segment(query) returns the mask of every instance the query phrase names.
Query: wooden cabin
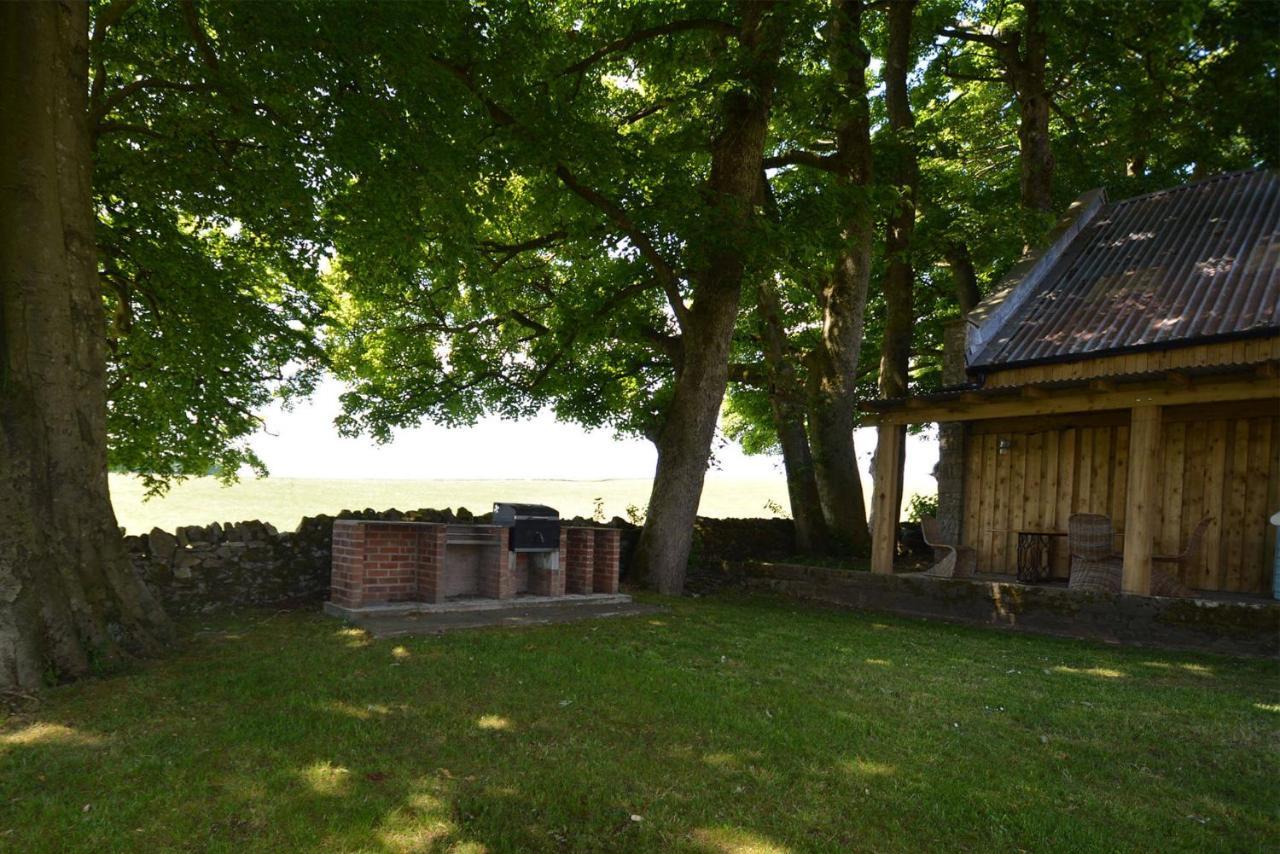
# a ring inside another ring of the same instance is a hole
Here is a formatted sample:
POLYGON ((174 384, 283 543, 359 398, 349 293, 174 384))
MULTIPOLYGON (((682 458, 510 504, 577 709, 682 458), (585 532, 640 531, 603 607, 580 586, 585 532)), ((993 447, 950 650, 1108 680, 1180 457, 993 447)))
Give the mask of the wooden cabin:
POLYGON ((905 425, 937 422, 940 436, 939 521, 948 540, 975 548, 979 572, 1014 573, 1022 532, 1041 532, 1049 551, 1047 566, 1056 579, 1068 575, 1067 519, 1076 512, 1102 513, 1112 518, 1123 559, 1123 591, 1149 594, 1152 556, 1178 554, 1201 518, 1213 517, 1204 535, 1201 567, 1180 580, 1192 589, 1270 595, 1276 531, 1268 519, 1280 509, 1280 176, 1259 170, 1227 175, 1114 203, 1099 189, 1081 196, 1054 230, 1046 248, 1025 260, 949 334, 948 386, 937 393, 870 404, 879 432, 872 519, 874 571, 892 572, 901 492, 899 470, 905 425))

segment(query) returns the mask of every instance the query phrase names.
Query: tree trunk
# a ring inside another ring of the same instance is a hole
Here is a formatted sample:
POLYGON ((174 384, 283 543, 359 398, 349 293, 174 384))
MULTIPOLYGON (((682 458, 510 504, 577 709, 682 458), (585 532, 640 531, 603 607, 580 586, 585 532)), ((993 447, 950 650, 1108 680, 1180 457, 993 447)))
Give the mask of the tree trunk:
POLYGON ((976 307, 981 298, 974 264, 967 245, 962 240, 947 243, 944 250, 946 259, 954 279, 956 298, 963 316, 976 307))
POLYGON ((1047 51, 1047 34, 1039 0, 1024 0, 1026 20, 1021 39, 1026 48, 1020 58, 1015 58, 1011 71, 1018 100, 1020 117, 1018 132, 1020 153, 1020 195, 1022 207, 1029 211, 1046 214, 1052 214, 1052 191, 1055 162, 1049 133, 1050 101, 1046 85, 1047 51))
POLYGON ((92 167, 87 126, 88 8, 82 3, 0 3, 0 197, 0 499, 0 691, 29 690, 47 680, 75 677, 131 653, 152 651, 172 630, 166 617, 132 569, 109 501, 106 464, 105 321, 97 280, 91 188, 92 167))
MULTIPOLYGON (((841 228, 843 247, 821 293, 822 336, 814 361, 816 370, 810 386, 810 437, 824 514, 830 534, 848 548, 865 551, 870 542, 864 499, 856 459, 853 432, 856 422, 856 376, 863 336, 874 224, 869 201, 863 192, 849 205, 841 228)), ((836 81, 846 98, 837 133, 837 176, 844 185, 865 190, 871 186, 872 170, 866 76, 870 55, 862 39, 861 27, 864 4, 858 0, 840 0, 835 4, 829 30, 836 81)))
POLYGON ((889 161, 891 170, 890 179, 899 196, 887 222, 885 244, 887 267, 884 282, 885 320, 879 374, 879 390, 882 398, 903 398, 908 392, 908 375, 914 318, 913 268, 910 253, 915 224, 918 166, 913 137, 913 118, 908 97, 907 77, 910 67, 911 26, 915 0, 891 0, 888 13, 889 46, 884 64, 885 95, 891 140, 889 161))
POLYGON ((794 355, 790 352, 777 295, 771 283, 763 282, 758 289, 757 304, 762 335, 771 412, 782 453, 792 517, 794 523, 797 549, 803 554, 826 553, 830 547, 805 422, 804 391, 793 362, 794 355))
POLYGON ((712 144, 709 182, 711 238, 698 256, 706 260, 693 275, 693 304, 682 337, 683 359, 658 438, 658 462, 644 527, 641 533, 633 563, 636 573, 663 593, 678 594, 683 590, 694 525, 719 412, 727 384, 729 351, 736 320, 748 249, 748 225, 755 208, 783 26, 769 4, 745 2, 741 42, 748 59, 742 81, 725 96, 721 126, 712 144))

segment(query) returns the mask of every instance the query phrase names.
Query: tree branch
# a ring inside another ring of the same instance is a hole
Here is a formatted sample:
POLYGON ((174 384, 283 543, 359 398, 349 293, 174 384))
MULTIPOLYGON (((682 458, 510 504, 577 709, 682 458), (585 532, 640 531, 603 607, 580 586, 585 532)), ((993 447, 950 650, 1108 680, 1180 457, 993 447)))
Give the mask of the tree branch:
POLYGON ((562 162, 555 167, 555 174, 569 190, 606 215, 609 220, 624 233, 654 270, 682 331, 687 331, 690 321, 690 312, 679 291, 679 277, 674 268, 648 236, 636 225, 619 205, 596 190, 583 184, 562 162))
POLYGON ((560 76, 582 73, 595 63, 610 55, 627 49, 641 42, 652 38, 684 32, 699 30, 706 30, 730 37, 735 37, 740 34, 738 28, 730 23, 714 19, 689 19, 638 30, 605 45, 583 59, 566 68, 560 76))
POLYGON ((965 41, 987 45, 999 50, 1009 48, 1009 43, 990 33, 985 33, 957 27, 944 26, 938 31, 940 35, 965 41))
POLYGON ((805 150, 792 150, 776 155, 763 158, 763 165, 766 169, 800 165, 831 172, 837 170, 838 156, 834 154, 825 155, 805 150))
MULTIPOLYGON (((598 191, 582 183, 564 163, 558 162, 554 169, 555 174, 570 191, 606 215, 609 220, 624 233, 654 270, 682 331, 688 326, 690 318, 689 310, 679 291, 679 277, 674 267, 645 233, 634 223, 621 206, 598 191)), ((488 97, 475 82, 469 68, 452 63, 439 57, 431 57, 431 61, 448 72, 481 101, 495 123, 504 127, 519 127, 514 116, 488 97)))
POLYGON ((182 0, 183 17, 190 32, 195 42, 196 48, 206 66, 215 72, 220 70, 220 64, 216 54, 199 19, 198 11, 193 0, 182 0))
POLYGON ((113 110, 135 93, 149 89, 164 89, 189 92, 204 91, 212 91, 212 87, 204 84, 181 83, 157 78, 147 77, 130 82, 116 90, 93 110, 90 120, 96 123, 101 121, 113 110))
POLYGON ((525 241, 513 244, 504 244, 493 241, 481 241, 481 251, 487 253, 491 252, 501 256, 492 262, 495 271, 519 255, 527 251, 549 247, 559 242, 567 237, 567 232, 562 229, 558 229, 545 235, 525 241))
POLYGON ((94 29, 90 39, 91 48, 96 48, 101 45, 108 30, 121 20, 123 16, 138 0, 113 0, 96 16, 94 29))

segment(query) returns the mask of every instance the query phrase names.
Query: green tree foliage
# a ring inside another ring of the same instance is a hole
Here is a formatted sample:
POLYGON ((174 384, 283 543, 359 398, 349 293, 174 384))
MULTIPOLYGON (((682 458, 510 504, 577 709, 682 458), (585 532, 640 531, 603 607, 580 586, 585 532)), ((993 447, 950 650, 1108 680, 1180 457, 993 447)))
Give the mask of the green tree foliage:
POLYGON ((315 333, 321 310, 319 272, 326 241, 319 212, 328 173, 321 156, 333 121, 324 91, 334 72, 312 47, 320 21, 303 8, 273 4, 134 3, 118 0, 96 4, 91 52, 90 115, 100 272, 109 316, 109 453, 114 467, 139 472, 158 490, 170 478, 216 470, 231 478, 244 463, 262 469, 245 442, 261 424, 255 413, 276 395, 309 391, 321 360, 315 333))
MULTIPOLYGON (((1078 194, 1100 185, 1119 199, 1230 170, 1278 163, 1280 150, 1280 75, 1280 7, 1273 3, 1226 0, 1119 4, 1098 0, 1071 0, 1040 7, 1046 40, 1050 143, 1054 157, 1053 210, 1062 211, 1078 194)), ((998 51, 991 44, 946 34, 960 30, 986 37, 1012 40, 1026 25, 1025 5, 1018 2, 924 2, 915 10, 915 68, 909 83, 921 169, 916 231, 912 244, 917 322, 913 330, 912 388, 926 391, 940 384, 941 326, 962 312, 957 286, 968 263, 980 289, 991 287, 1022 255, 1025 235, 1041 232, 1053 219, 1022 209, 1019 190, 1019 113, 1015 92, 998 51)), ((732 387, 724 427, 749 452, 776 452, 779 446, 764 392, 758 383, 744 382, 732 387)), ((806 281, 818 267, 814 257, 801 255, 778 264, 786 322, 798 352, 811 347, 817 320, 816 305, 806 281)), ((783 212, 779 231, 814 233, 827 195, 804 174, 779 173, 773 178, 783 212)), ((883 313, 880 288, 885 268, 882 241, 877 246, 858 381, 862 397, 873 397, 883 313)), ((872 90, 878 177, 891 148, 881 86, 872 90)), ((762 360, 758 335, 746 317, 740 326, 738 360, 748 365, 762 360)), ((869 196, 881 222, 888 216, 893 190, 878 179, 869 196)), ((884 22, 877 16, 867 30, 874 56, 885 56, 884 22)))

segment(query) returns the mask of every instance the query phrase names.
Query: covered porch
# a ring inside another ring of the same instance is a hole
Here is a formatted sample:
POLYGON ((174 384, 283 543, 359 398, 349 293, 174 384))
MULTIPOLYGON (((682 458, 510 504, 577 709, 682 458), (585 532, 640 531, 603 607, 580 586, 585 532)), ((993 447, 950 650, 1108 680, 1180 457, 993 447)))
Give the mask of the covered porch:
POLYGON ((1273 360, 1242 370, 1239 366, 1191 368, 1174 371, 951 390, 931 395, 871 403, 878 435, 872 504, 872 572, 893 573, 901 500, 901 469, 907 425, 938 422, 944 457, 939 476, 940 513, 947 542, 974 550, 979 578, 1003 583, 1015 575, 1029 545, 1044 552, 1029 556, 1045 563, 1045 586, 1063 585, 1069 576, 1067 521, 1074 512, 1107 515, 1117 534, 1114 551, 1123 555, 1121 587, 1126 594, 1151 595, 1153 565, 1171 567, 1159 557, 1181 553, 1200 520, 1208 519, 1193 567, 1174 566, 1186 587, 1213 598, 1271 598, 1276 529, 1267 522, 1280 503, 1280 364, 1273 360))

